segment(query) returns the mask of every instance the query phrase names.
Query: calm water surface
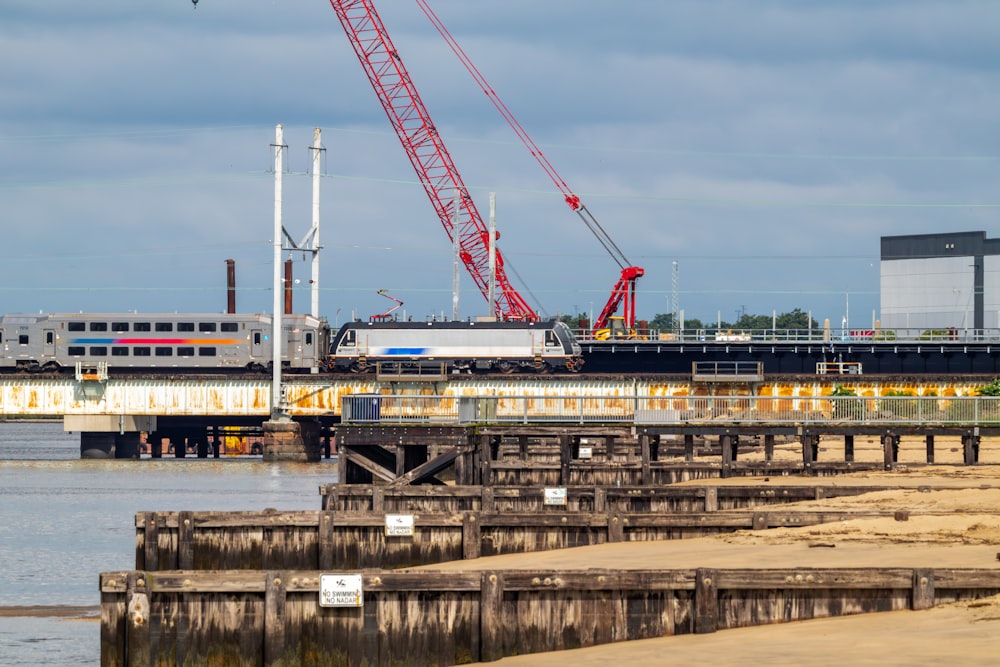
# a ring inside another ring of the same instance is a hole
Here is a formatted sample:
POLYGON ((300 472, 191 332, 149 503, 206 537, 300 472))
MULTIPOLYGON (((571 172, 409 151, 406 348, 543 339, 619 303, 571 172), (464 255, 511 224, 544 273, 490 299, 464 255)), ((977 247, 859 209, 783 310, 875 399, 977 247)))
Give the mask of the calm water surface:
POLYGON ((264 463, 257 457, 114 460, 79 460, 79 434, 64 434, 61 423, 0 423, 0 665, 93 665, 99 663, 99 572, 134 569, 135 515, 138 511, 223 510, 320 510, 319 485, 336 482, 335 459, 316 464, 264 463), (71 619, 61 615, 67 606, 85 608, 71 619))

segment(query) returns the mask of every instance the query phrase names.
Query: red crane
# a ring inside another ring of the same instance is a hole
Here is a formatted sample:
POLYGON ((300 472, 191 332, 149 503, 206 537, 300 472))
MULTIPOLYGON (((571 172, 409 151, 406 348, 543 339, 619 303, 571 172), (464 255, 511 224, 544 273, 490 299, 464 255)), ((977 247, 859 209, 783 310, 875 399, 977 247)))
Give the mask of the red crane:
POLYGON ((624 304, 623 317, 624 335, 634 338, 636 281, 644 275, 644 268, 632 265, 596 219, 573 192, 519 122, 430 7, 426 0, 416 0, 418 5, 499 112, 563 195, 570 208, 575 211, 618 265, 621 271, 619 279, 613 288, 610 297, 600 314, 592 324, 594 333, 608 329, 612 315, 624 304))
MULTIPOLYGON (((489 232, 420 97, 371 0, 330 0, 360 62, 440 220, 452 242, 458 241, 460 259, 485 298, 489 296, 489 232)), ((538 315, 508 281, 501 253, 497 249, 495 257, 495 315, 502 320, 538 321, 538 315)))

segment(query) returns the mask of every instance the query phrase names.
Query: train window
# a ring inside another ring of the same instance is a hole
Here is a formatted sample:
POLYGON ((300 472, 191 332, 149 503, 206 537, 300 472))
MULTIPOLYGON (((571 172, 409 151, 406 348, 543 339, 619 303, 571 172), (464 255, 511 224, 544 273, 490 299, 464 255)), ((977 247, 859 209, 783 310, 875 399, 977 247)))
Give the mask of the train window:
POLYGON ((128 322, 111 322, 111 330, 115 332, 128 332, 130 329, 128 322))
POLYGON ((85 348, 82 346, 69 346, 68 349, 68 354, 71 356, 85 356, 85 348))
POLYGON ((216 357, 216 347, 200 347, 198 351, 198 355, 204 357, 216 357))
POLYGON ((27 345, 29 342, 29 336, 24 334, 20 334, 22 335, 19 335, 18 340, 19 344, 23 345, 27 345))
POLYGON ((220 324, 222 332, 238 332, 238 323, 234 322, 224 322, 220 324))
POLYGON ((156 322, 155 325, 155 332, 173 332, 173 322, 156 322))
POLYGON ((133 356, 137 356, 146 357, 150 356, 151 351, 150 347, 142 346, 138 346, 133 348, 132 352, 133 356))
POLYGON ((313 343, 313 336, 312 332, 307 332, 305 338, 305 344, 308 345, 312 345, 313 343))
POLYGON ((108 331, 108 322, 90 322, 89 327, 89 331, 108 331))
POLYGON ((116 346, 111 348, 111 352, 113 357, 129 356, 129 348, 125 347, 116 346))
POLYGON ((138 332, 151 332, 151 322, 135 322, 133 325, 133 331, 138 332))
POLYGON ((195 331, 195 326, 193 322, 177 322, 177 331, 190 332, 195 331))
POLYGON ((186 357, 190 357, 194 356, 194 348, 189 346, 182 347, 177 347, 177 356, 186 357))
POLYGON ((199 332, 215 332, 217 329, 217 324, 214 322, 200 322, 198 325, 199 332))
POLYGON ((85 331, 85 322, 67 322, 67 331, 85 331))
POLYGON ((356 331, 352 329, 352 330, 347 331, 341 343, 344 346, 348 346, 353 347, 356 342, 356 331))
POLYGON ((260 345, 262 341, 260 332, 254 332, 253 337, 253 344, 256 345, 260 345))
POLYGON ((155 347, 155 355, 159 357, 164 357, 173 356, 173 348, 169 347, 155 347))
POLYGON ((49 345, 55 344, 54 343, 54 332, 52 331, 46 331, 45 339, 45 343, 49 345))
POLYGON ((558 341, 554 331, 548 329, 545 336, 545 346, 558 346, 558 341))
POLYGON ((90 348, 90 356, 100 357, 107 356, 107 348, 103 346, 94 346, 90 348))

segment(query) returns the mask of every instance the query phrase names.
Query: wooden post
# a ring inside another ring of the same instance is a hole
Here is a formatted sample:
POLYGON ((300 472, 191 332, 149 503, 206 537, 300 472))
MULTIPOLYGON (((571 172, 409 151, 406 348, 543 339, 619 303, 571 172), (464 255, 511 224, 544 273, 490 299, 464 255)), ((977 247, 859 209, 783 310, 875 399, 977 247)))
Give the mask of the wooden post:
POLYGON ((529 457, 528 446, 528 436, 525 434, 518 434, 519 453, 519 457, 521 461, 527 461, 529 457))
POLYGON ((896 445, 894 436, 890 432, 881 437, 884 459, 884 470, 891 470, 894 466, 896 462, 896 456, 898 445, 896 445))
POLYGON ((802 433, 800 436, 800 442, 802 450, 802 456, 804 471, 807 474, 811 474, 813 469, 814 457, 813 436, 808 433, 802 433))
POLYGON ((855 458, 855 440, 853 434, 848 434, 844 436, 844 450, 845 462, 854 462, 855 458))
POLYGON ((933 464, 935 455, 935 443, 933 434, 927 434, 925 438, 926 448, 926 462, 929 464, 933 464))
POLYGON ((966 465, 975 465, 978 461, 979 447, 980 437, 978 433, 978 427, 973 432, 962 436, 964 463, 966 465))
POLYGON ((616 511, 608 512, 608 542, 620 542, 624 541, 624 517, 616 511))
POLYGON ((182 511, 178 513, 178 544, 177 567, 181 570, 194 570, 193 537, 194 527, 193 512, 189 511, 182 511))
POLYGON ((603 487, 596 487, 594 491, 594 504, 593 511, 596 513, 602 513, 606 511, 607 503, 607 490, 603 487))
POLYGON ((498 660, 504 656, 503 611, 503 595, 504 581, 502 573, 483 571, 481 582, 480 613, 480 661, 489 662, 498 660))
POLYGON ((730 477, 732 472, 733 452, 733 436, 729 434, 722 434, 719 440, 721 452, 721 470, 720 474, 721 478, 725 479, 730 477))
POLYGON ((158 529, 158 515, 154 512, 144 512, 144 569, 151 571, 159 570, 158 529))
POLYGON ((377 513, 384 513, 384 487, 380 485, 372 485, 372 512, 377 513))
POLYGON ((285 613, 287 585, 283 571, 268 571, 266 574, 264 632, 264 666, 281 664, 286 648, 285 628, 286 612, 285 613))
POLYGON ((318 558, 317 569, 323 570, 334 568, 334 529, 336 517, 335 513, 331 511, 324 511, 319 514, 318 537, 318 558))
POLYGON ((769 526, 769 514, 762 512, 754 512, 752 520, 752 530, 766 530, 769 526))
POLYGON ((934 569, 914 569, 913 576, 912 610, 922 610, 934 607, 935 603, 935 594, 934 573, 934 569))
POLYGON ((684 434, 684 458, 686 462, 690 462, 694 460, 694 434, 684 434))
POLYGON ((764 435, 764 451, 765 461, 769 463, 773 461, 774 456, 775 436, 769 433, 764 435))
POLYGON ((473 512, 463 512, 463 519, 462 543, 463 553, 463 559, 474 559, 480 557, 481 547, 481 537, 480 524, 477 519, 477 514, 473 512))
POLYGON ((562 433, 559 437, 560 459, 560 484, 564 486, 569 485, 570 475, 570 463, 572 455, 571 448, 571 436, 562 433))
POLYGON ((652 483, 650 467, 651 455, 650 435, 644 433, 640 435, 641 461, 641 484, 647 486, 652 483))
POLYGON ((695 573, 694 608, 694 624, 693 633, 698 634, 714 633, 717 629, 718 603, 717 598, 717 572, 712 569, 698 568, 695 573))
POLYGON ((492 487, 484 485, 481 490, 481 513, 486 514, 494 511, 494 492, 492 487))
POLYGON ((714 486, 705 487, 705 512, 713 512, 718 511, 718 488, 714 486))
POLYGON ((126 583, 126 609, 127 617, 125 627, 125 652, 126 656, 125 665, 152 665, 150 621, 150 605, 146 573, 141 571, 128 572, 126 583))

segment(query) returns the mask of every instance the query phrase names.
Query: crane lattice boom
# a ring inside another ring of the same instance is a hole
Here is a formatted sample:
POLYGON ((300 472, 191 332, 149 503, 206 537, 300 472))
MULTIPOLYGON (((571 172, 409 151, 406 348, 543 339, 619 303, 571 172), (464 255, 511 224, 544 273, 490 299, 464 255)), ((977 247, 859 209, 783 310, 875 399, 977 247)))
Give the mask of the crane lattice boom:
POLYGON ((573 193, 571 189, 492 87, 425 0, 415 1, 495 107, 562 194, 569 207, 576 212, 621 269, 621 275, 600 315, 592 325, 594 331, 607 328, 610 318, 624 301, 623 319, 626 329, 635 329, 635 296, 637 279, 645 274, 643 268, 631 265, 621 250, 583 203, 580 197, 573 193))
MULTIPOLYGON (((489 293, 489 232, 420 97, 371 0, 330 0, 332 5, 410 161, 450 239, 454 242, 457 236, 460 257, 471 277, 486 298, 489 293)), ((525 300, 511 285, 505 271, 502 256, 498 249, 494 273, 496 282, 495 315, 501 319, 536 321, 538 316, 525 300)))

